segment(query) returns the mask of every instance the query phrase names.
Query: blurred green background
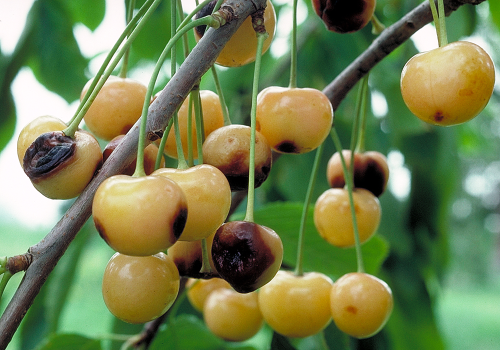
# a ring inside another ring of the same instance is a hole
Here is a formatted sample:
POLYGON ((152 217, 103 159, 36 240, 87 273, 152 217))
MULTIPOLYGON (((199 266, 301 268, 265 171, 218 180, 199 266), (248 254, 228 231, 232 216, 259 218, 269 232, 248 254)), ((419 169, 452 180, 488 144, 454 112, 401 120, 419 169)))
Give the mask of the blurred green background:
MULTIPOLYGON (((371 95, 365 148, 379 151, 387 155, 391 171, 388 191, 381 196, 382 222, 377 235, 364 246, 367 270, 384 279, 393 288, 395 309, 385 329, 376 336, 363 341, 355 341, 341 334, 332 323, 324 332, 325 343, 319 335, 299 341, 283 339, 265 327, 255 338, 243 343, 226 343, 210 334, 198 313, 184 300, 163 328, 152 348, 193 349, 326 349, 411 349, 494 350, 500 343, 500 144, 499 91, 497 86, 488 106, 478 117, 463 125, 441 128, 425 125, 408 111, 402 100, 399 87, 401 69, 409 58, 419 51, 433 48, 437 43, 433 26, 427 26, 376 66, 368 77, 371 95)), ((10 4, 0 0, 0 165, 0 256, 21 254, 44 237, 71 202, 53 203, 39 195, 23 177, 15 153, 17 134, 25 123, 39 115, 21 116, 27 100, 36 111, 40 88, 21 84, 19 77, 28 73, 53 94, 60 96, 58 102, 69 114, 59 117, 66 121, 70 119, 83 85, 98 69, 100 62, 124 24, 124 5, 122 0, 89 0, 85 1, 37 0, 10 4), (23 23, 21 5, 27 18, 25 28, 15 47, 6 48, 6 39, 10 35, 7 18, 15 12, 23 23), (25 203, 24 210, 13 215, 10 203, 25 203), (103 31, 100 23, 112 23, 103 31), (48 208, 52 209, 38 218, 48 208)), ((99 237, 90 221, 81 231, 39 294, 8 349, 118 349, 123 341, 118 335, 138 333, 143 327, 127 325, 113 318, 103 303, 100 288, 102 273, 113 252, 99 237)), ((343 35, 327 32, 308 1, 299 1, 298 86, 322 89, 331 81, 376 38, 369 26, 354 34, 343 35)), ((270 177, 256 193, 256 221, 271 227, 281 235, 285 246, 285 263, 294 266, 299 216, 314 155, 283 155, 273 166, 270 177)), ((500 61, 500 1, 490 0, 476 6, 462 6, 447 19, 449 41, 470 40, 480 44, 491 56, 498 68, 500 61)), ((129 75, 147 84, 152 65, 169 39, 169 3, 163 1, 132 47, 129 75)), ((271 85, 288 86, 289 63, 290 1, 273 1, 278 17, 277 33, 272 49, 264 56, 261 88, 271 85)), ((307 228, 304 269, 322 271, 334 279, 355 268, 354 250, 335 249, 320 240, 309 217, 307 228)), ((253 64, 242 68, 217 69, 233 123, 246 123, 249 115, 253 64)), ((387 27, 422 2, 417 0, 378 0, 375 14, 387 27)), ((336 111, 335 122, 344 146, 348 147, 355 106, 356 86, 336 111)), ((328 188, 324 174, 328 159, 335 151, 330 139, 326 142, 313 200, 328 188)), ((19 273, 12 278, 0 303, 1 312, 23 277, 19 273)), ((169 78, 168 62, 157 85, 159 90, 169 78)), ((211 75, 207 74, 202 81, 202 89, 214 89, 211 75)), ((185 0, 185 10, 194 5, 185 0)), ((241 215, 244 202, 235 215, 241 215)))

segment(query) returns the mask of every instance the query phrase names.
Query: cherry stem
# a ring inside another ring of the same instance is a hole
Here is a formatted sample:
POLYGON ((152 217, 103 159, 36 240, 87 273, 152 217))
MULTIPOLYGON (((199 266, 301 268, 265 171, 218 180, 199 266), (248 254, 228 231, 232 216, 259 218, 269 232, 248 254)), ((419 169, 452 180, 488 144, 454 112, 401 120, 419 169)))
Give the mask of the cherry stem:
POLYGON ((196 144, 198 159, 198 164, 203 164, 203 156, 202 147, 204 140, 204 126, 203 113, 200 94, 198 89, 196 91, 196 95, 194 101, 195 114, 196 134, 196 144))
POLYGON ((252 98, 251 113, 250 117, 251 121, 251 136, 250 143, 249 166, 249 177, 246 214, 244 220, 250 222, 254 222, 254 203, 255 199, 254 195, 255 191, 255 151, 256 129, 256 119, 257 97, 259 90, 259 82, 261 66, 261 58, 263 49, 263 45, 268 36, 268 32, 256 32, 257 38, 257 49, 254 70, 252 93, 252 98))
POLYGON ((217 93, 218 94, 223 114, 224 122, 224 126, 230 125, 232 124, 230 118, 226 102, 224 96, 223 92, 218 75, 215 65, 214 67, 213 65, 211 69, 213 78, 217 93))
POLYGON ((436 30, 439 48, 440 47, 447 45, 448 41, 447 36, 445 15, 444 6, 443 0, 437 0, 438 4, 436 8, 435 0, 429 0, 430 7, 434 22, 436 30))
POLYGON ((167 138, 168 135, 173 125, 173 119, 170 119, 169 123, 168 123, 163 135, 161 139, 158 147, 159 149, 155 162, 155 170, 159 168, 163 157, 164 157, 164 150, 167 138))
POLYGON ((299 232, 296 264, 295 273, 296 276, 303 276, 303 255, 304 241, 305 229, 307 217, 309 210, 310 203, 314 188, 319 168, 320 161, 322 156, 324 147, 324 143, 322 143, 317 149, 310 177, 302 212, 300 224, 299 228, 299 232))
MULTIPOLYGON (((357 151, 358 152, 364 152, 365 150, 366 119, 366 113, 368 94, 368 82, 369 72, 361 80, 361 84, 359 88, 358 93, 356 104, 356 115, 355 119, 357 126, 355 129, 353 126, 353 140, 356 140, 351 145, 351 152, 357 151)), ((352 157, 350 162, 353 162, 354 157, 352 157)))
POLYGON ((357 262, 358 272, 364 272, 364 266, 362 254, 361 245, 359 237, 359 233, 357 221, 353 196, 353 184, 352 177, 347 167, 345 159, 342 153, 342 147, 340 139, 336 131, 335 127, 332 127, 331 132, 331 136, 333 141, 336 148, 339 153, 344 174, 345 181, 348 193, 350 208, 353 224, 354 237, 357 262))
MULTIPOLYGON (((130 46, 125 52, 122 59, 122 65, 119 73, 119 77, 123 78, 127 78, 128 65, 130 50, 130 46)), ((135 6, 136 1, 134 0, 129 0, 128 3, 126 18, 126 24, 130 23, 133 17, 133 13, 135 6)))
POLYGON ((2 278, 0 281, 0 301, 2 296, 8 282, 13 275, 14 274, 9 271, 5 271, 2 276, 2 278))
POLYGON ((200 274, 211 273, 212 271, 210 264, 210 261, 208 245, 206 237, 201 240, 202 261, 202 266, 200 270, 200 274))
MULTIPOLYGON (((192 166, 194 162, 193 150, 192 143, 192 123, 194 103, 194 99, 196 98, 196 94, 198 91, 197 89, 191 91, 188 98, 187 124, 186 129, 186 139, 187 145, 188 159, 186 164, 192 166)), ((178 135, 176 132, 176 143, 180 138, 180 132, 178 135)), ((178 152, 179 154, 179 149, 180 141, 178 141, 177 146, 178 152)), ((182 146, 181 149, 182 152, 182 146)))
POLYGON ((290 75, 289 88, 297 88, 297 12, 298 0, 293 0, 292 30, 291 33, 291 52, 290 71, 290 75))
POLYGON ((374 13, 372 16, 371 20, 372 26, 372 34, 377 35, 378 35, 383 32, 384 29, 385 31, 385 26, 378 18, 374 13))
POLYGON ((94 78, 85 95, 80 103, 76 113, 70 121, 68 127, 62 131, 66 136, 73 137, 79 126, 81 121, 95 99, 98 93, 121 59, 147 21, 161 1, 162 0, 148 0, 125 28, 120 37, 111 50, 94 78), (119 51, 118 49, 123 41, 128 35, 127 39, 119 51))

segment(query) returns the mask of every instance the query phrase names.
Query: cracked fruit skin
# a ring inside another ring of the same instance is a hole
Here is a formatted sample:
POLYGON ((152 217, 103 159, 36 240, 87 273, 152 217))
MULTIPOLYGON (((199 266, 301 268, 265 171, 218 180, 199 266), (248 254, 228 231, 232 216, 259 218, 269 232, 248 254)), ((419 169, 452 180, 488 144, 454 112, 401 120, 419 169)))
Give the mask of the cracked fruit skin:
MULTIPOLYGON (((141 117, 144 102, 147 90, 146 86, 140 82, 129 78, 123 78, 116 76, 109 76, 107 80, 101 89, 84 117, 85 124, 93 134, 102 139, 108 141, 121 134, 126 134, 135 123, 141 117)), ((82 100, 93 80, 91 78, 84 87, 81 94, 82 100)))
POLYGON ((166 254, 160 253, 150 256, 141 257, 124 255, 116 252, 107 264, 102 281, 102 291, 104 302, 111 313, 118 318, 129 323, 143 323, 148 322, 161 316, 170 308, 177 297, 180 285, 180 278, 176 266, 166 254))
POLYGON ((258 296, 256 292, 242 294, 230 289, 221 288, 211 292, 204 303, 203 314, 204 320, 207 326, 213 333, 219 337, 229 341, 244 341, 254 336, 262 328, 264 321, 258 305, 258 296))
POLYGON ((47 132, 56 131, 61 131, 68 127, 63 121, 58 118, 49 115, 45 115, 36 118, 26 125, 21 131, 18 137, 17 146, 17 152, 19 161, 22 167, 23 163, 23 159, 27 149, 36 139, 40 135, 47 132))
POLYGON ((273 279, 259 290, 259 306, 266 322, 273 330, 287 337, 300 338, 307 337, 316 334, 321 331, 331 322, 330 301, 330 295, 333 282, 329 277, 321 273, 313 272, 306 273, 301 276, 297 276, 293 272, 280 270, 273 279))
POLYGON ((152 175, 168 178, 176 182, 184 192, 189 210, 186 223, 179 240, 184 241, 196 241, 207 237, 214 233, 225 221, 229 212, 231 203, 231 190, 228 181, 222 172, 215 167, 207 164, 200 164, 187 169, 162 168, 155 171, 152 175))
POLYGON ((186 198, 181 188, 173 181, 164 177, 154 176, 133 177, 125 175, 115 175, 103 181, 96 191, 93 201, 92 210, 93 219, 98 232, 111 248, 123 254, 135 256, 143 256, 152 255, 166 250, 176 242, 185 226, 188 211, 186 198))
POLYGON ((23 159, 23 168, 35 188, 46 197, 52 199, 70 199, 79 196, 91 180, 102 163, 102 153, 98 142, 93 135, 83 130, 75 131, 73 139, 64 135, 61 131, 48 132, 39 136, 28 148, 23 159))
MULTIPOLYGON (((317 200, 314 209, 314 223, 321 237, 331 244, 338 247, 350 247, 355 245, 353 224, 347 188, 332 188, 324 192, 317 200)), ((381 208, 379 200, 369 190, 358 188, 353 190, 353 197, 359 234, 360 243, 364 243, 374 235, 379 225, 381 217, 381 208)))
POLYGON ((431 124, 443 126, 449 126, 463 123, 475 117, 484 109, 492 94, 495 81, 494 65, 489 55, 479 46, 471 42, 457 41, 436 49, 413 56, 405 65, 401 75, 400 86, 403 99, 410 111, 420 119, 431 124))
POLYGON ((324 141, 329 134, 332 126, 334 114, 331 103, 323 92, 310 88, 293 88, 272 86, 264 89, 257 95, 256 128, 267 140, 271 148, 277 152, 299 154, 314 150, 324 141))
POLYGON ((356 272, 344 275, 335 282, 331 290, 331 309, 332 317, 337 327, 343 332, 359 339, 371 337, 380 331, 386 323, 392 313, 393 305, 393 297, 391 289, 384 281, 370 274, 356 272))

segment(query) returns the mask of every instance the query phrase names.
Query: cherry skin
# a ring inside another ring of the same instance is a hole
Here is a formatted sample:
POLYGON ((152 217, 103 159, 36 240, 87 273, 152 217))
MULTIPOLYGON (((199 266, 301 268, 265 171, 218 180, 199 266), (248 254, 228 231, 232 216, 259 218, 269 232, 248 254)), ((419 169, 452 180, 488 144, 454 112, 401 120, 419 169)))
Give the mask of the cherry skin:
POLYGON ((60 131, 48 132, 39 136, 28 148, 23 159, 23 168, 35 188, 47 198, 56 199, 71 199, 82 193, 102 163, 102 154, 99 144, 93 135, 85 131, 81 130, 75 132, 74 138, 67 137, 60 131))
POLYGON ((232 287, 237 291, 241 293, 246 293, 251 292, 261 287, 270 281, 277 273, 281 265, 283 257, 283 245, 279 236, 270 228, 250 222, 244 221, 232 221, 224 224, 218 229, 215 235, 212 247, 212 257, 216 270, 222 278, 229 282, 232 287))
MULTIPOLYGON (((203 159, 206 164, 210 164, 222 171, 228 180, 232 191, 248 190, 249 167, 250 159, 251 130, 250 126, 233 124, 217 129, 208 136, 203 145, 203 159)), ((259 187, 267 178, 270 172, 272 164, 272 153, 268 143, 264 136, 260 133, 256 131, 255 148, 255 188, 259 187)))
POLYGON ((189 301, 194 308, 200 312, 203 312, 204 305, 206 300, 211 293, 216 290, 221 288, 228 289, 232 289, 228 282, 220 278, 198 279, 190 278, 186 284, 187 292, 187 296, 189 301))
POLYGON ((292 272, 280 270, 273 279, 259 290, 259 303, 260 309, 266 322, 275 331, 287 337, 306 337, 316 334, 322 330, 331 322, 330 301, 330 295, 333 282, 329 277, 323 274, 315 272, 310 272, 300 276, 296 276, 292 272))
POLYGON ((204 304, 203 312, 204 320, 207 326, 215 335, 226 340, 233 341, 243 341, 251 338, 260 330, 264 323, 262 315, 259 309, 257 292, 253 292, 244 294, 239 293, 233 290, 224 288, 220 288, 211 292, 204 304))
POLYGON ((391 315, 393 307, 393 298, 391 289, 385 282, 372 275, 364 273, 349 273, 339 278, 333 285, 331 292, 331 307, 332 317, 337 327, 342 331, 356 338, 367 338, 373 336, 381 330, 391 315))
POLYGON ((126 255, 141 256, 152 255, 166 250, 176 242, 184 228, 187 216, 187 200, 181 188, 173 181, 164 177, 154 176, 131 177, 124 175, 115 175, 103 181, 96 191, 93 201, 92 212, 94 223, 101 237, 116 251, 126 255))
MULTIPOLYGON (((249 16, 232 36, 220 53, 216 60, 217 64, 228 67, 239 67, 254 62, 255 60, 257 48, 257 37, 252 25, 252 18, 249 16)), ((276 24, 276 16, 274 7, 271 1, 268 0, 264 14, 264 23, 266 30, 269 35, 264 41, 262 55, 266 52, 270 46, 274 36, 276 24)), ((213 1, 197 14, 196 19, 211 14, 215 5, 216 1, 213 1)), ((205 32, 205 26, 200 26, 195 28, 195 37, 198 42, 205 32)))
MULTIPOLYGON (((116 76, 109 76, 107 80, 101 89, 84 117, 85 124, 94 135, 104 140, 110 140, 121 134, 126 134, 139 118, 141 116, 144 102, 147 90, 146 86, 140 82, 129 78, 123 78, 116 76)), ((84 87, 81 94, 82 100, 93 80, 91 78, 84 87)))
POLYGON ((376 4, 376 0, 354 0, 344 1, 322 0, 312 0, 313 6, 317 15, 322 19, 328 30, 339 33, 350 33, 358 31, 367 25, 373 16, 376 4))
POLYGON ((328 137, 333 121, 333 108, 327 97, 319 90, 308 88, 287 88, 274 86, 263 89, 257 96, 256 128, 268 141, 272 149, 281 153, 305 153, 315 149, 328 137))
POLYGON ((407 62, 402 71, 400 84, 403 100, 412 113, 425 122, 436 125, 447 126, 463 123, 475 117, 484 109, 492 94, 495 81, 495 74, 494 65, 489 55, 479 46, 470 42, 457 41, 433 50, 415 55, 407 62))
MULTIPOLYGON (((201 240, 191 241, 182 241, 178 240, 175 244, 168 248, 167 253, 172 259, 176 265, 181 276, 186 277, 198 277, 203 264, 202 249, 202 244, 201 240)), ((215 230, 214 233, 208 236, 206 239, 208 254, 208 258, 211 270, 215 272, 215 267, 212 260, 211 251, 215 230)))
POLYGON ((152 256, 137 257, 115 253, 106 266, 102 282, 102 292, 105 304, 111 313, 118 318, 129 323, 144 323, 160 317, 171 307, 178 294, 180 283, 180 277, 175 265, 169 257, 162 252, 152 256))
MULTIPOLYGON (((386 157, 379 152, 374 151, 362 152, 354 152, 354 187, 367 189, 378 197, 385 191, 389 176, 389 169, 386 157)), ((337 151, 331 157, 327 165, 327 180, 332 188, 342 188, 346 185, 340 155, 337 151)), ((352 159, 350 150, 343 150, 342 154, 345 160, 347 168, 350 169, 350 165, 352 159)))
MULTIPOLYGON (((314 223, 321 237, 331 244, 338 247, 350 247, 355 245, 353 224, 347 188, 332 188, 324 192, 317 200, 314 209, 314 223)), ((375 233, 379 225, 381 217, 381 211, 380 202, 370 191, 360 188, 353 190, 353 195, 360 242, 363 243, 370 239, 375 233)))
POLYGON ((168 178, 176 182, 182 189, 186 196, 189 213, 185 227, 179 240, 186 241, 196 241, 207 237, 215 232, 225 221, 229 212, 231 201, 231 192, 229 184, 226 178, 222 172, 213 166, 206 164, 202 164, 186 169, 161 168, 155 171, 152 175, 168 178))
MULTIPOLYGON (((205 139, 212 132, 224 125, 224 118, 219 98, 217 94, 209 90, 201 90, 200 93, 201 105, 203 116, 203 127, 205 139)), ((188 132, 188 112, 189 98, 186 98, 179 109, 178 114, 179 128, 180 130, 182 146, 185 157, 188 157, 188 142, 187 138, 188 132)), ((176 159, 178 156, 177 151, 176 140, 173 126, 167 137, 164 150, 169 157, 176 159)), ((194 107, 193 106, 192 115, 192 125, 191 134, 193 157, 197 159, 198 153, 196 131, 196 127, 194 107)))
POLYGON ((63 121, 58 118, 52 116, 44 115, 36 118, 26 125, 21 131, 18 137, 17 146, 17 152, 19 161, 22 167, 23 163, 23 159, 27 149, 40 135, 47 132, 56 131, 61 131, 68 127, 63 121))

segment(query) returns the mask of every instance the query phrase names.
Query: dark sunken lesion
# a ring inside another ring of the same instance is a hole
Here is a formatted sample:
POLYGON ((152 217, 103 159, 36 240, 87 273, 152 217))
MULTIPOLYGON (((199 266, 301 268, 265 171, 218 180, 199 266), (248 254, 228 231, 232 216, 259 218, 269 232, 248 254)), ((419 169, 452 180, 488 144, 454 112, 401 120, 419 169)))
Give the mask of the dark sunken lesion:
POLYGON ((276 145, 275 149, 280 152, 283 153, 291 153, 296 154, 300 153, 301 149, 300 147, 296 145, 293 141, 286 140, 280 143, 281 144, 276 145))
POLYGON ((60 131, 55 131, 42 134, 33 142, 27 150, 23 159, 23 168, 30 180, 36 182, 48 177, 57 172, 59 168, 71 160, 76 151, 76 141, 65 135, 60 131))
POLYGON ((275 258, 271 250, 263 239, 260 227, 255 223, 243 221, 235 221, 224 224, 217 232, 214 238, 212 249, 212 258, 217 271, 235 290, 241 293, 247 293, 255 290, 255 285, 261 275, 274 263, 275 258))
POLYGON ((174 237, 176 238, 176 240, 180 237, 185 227, 187 219, 188 211, 187 206, 183 205, 179 205, 178 211, 173 223, 172 225, 174 237))

